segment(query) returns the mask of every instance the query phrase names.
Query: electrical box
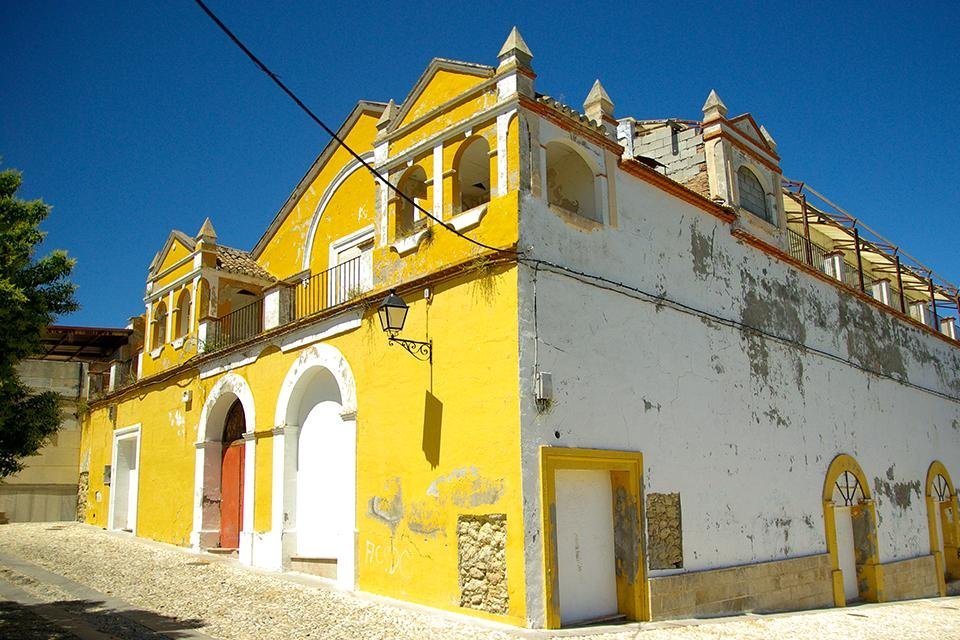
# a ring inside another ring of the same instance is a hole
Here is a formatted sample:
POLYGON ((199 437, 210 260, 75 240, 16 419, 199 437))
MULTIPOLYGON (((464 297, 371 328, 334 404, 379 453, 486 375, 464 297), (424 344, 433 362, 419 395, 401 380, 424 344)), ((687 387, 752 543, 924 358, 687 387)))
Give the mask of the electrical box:
POLYGON ((552 373, 548 372, 538 372, 536 379, 536 400, 540 401, 553 399, 553 390, 552 373))

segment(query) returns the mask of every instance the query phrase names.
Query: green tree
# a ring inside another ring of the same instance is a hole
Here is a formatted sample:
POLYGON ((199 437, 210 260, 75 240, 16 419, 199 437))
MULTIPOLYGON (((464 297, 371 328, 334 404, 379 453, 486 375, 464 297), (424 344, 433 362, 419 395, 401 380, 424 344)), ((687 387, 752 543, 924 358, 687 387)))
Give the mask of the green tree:
POLYGON ((34 394, 20 380, 16 367, 21 360, 38 352, 42 330, 53 321, 54 316, 76 310, 78 306, 74 298, 75 286, 68 279, 75 262, 62 251, 55 251, 37 260, 34 255, 45 234, 39 230, 39 225, 49 214, 51 208, 40 200, 28 202, 15 197, 23 179, 17 170, 0 170, 0 479, 23 469, 22 458, 35 454, 60 425, 60 397, 53 391, 34 394))

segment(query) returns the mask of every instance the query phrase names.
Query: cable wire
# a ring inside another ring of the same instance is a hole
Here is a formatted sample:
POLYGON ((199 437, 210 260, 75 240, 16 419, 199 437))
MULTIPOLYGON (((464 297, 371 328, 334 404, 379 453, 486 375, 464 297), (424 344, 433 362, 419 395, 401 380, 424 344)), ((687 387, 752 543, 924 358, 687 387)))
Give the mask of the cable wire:
POLYGON ((287 96, 334 140, 338 145, 344 149, 378 179, 401 198, 410 204, 417 210, 450 232, 480 247, 491 251, 502 252, 506 251, 520 255, 517 251, 494 247, 472 238, 462 233, 435 216, 422 207, 412 198, 388 181, 386 177, 357 153, 313 112, 293 91, 232 32, 202 0, 194 0, 204 12, 252 62, 276 84, 287 96))
MULTIPOLYGON (((603 277, 575 270, 547 260, 519 257, 518 262, 533 266, 535 275, 541 269, 566 277, 574 279, 585 284, 647 302, 667 307, 681 313, 709 319, 723 325, 767 338, 802 351, 812 353, 824 358, 846 365, 863 372, 960 404, 960 398, 941 391, 902 379, 891 374, 869 368, 842 356, 804 343, 794 339, 776 334, 740 321, 718 315, 686 304, 663 295, 654 294, 630 285, 603 277)), ((536 299, 534 303, 536 310, 536 299)))

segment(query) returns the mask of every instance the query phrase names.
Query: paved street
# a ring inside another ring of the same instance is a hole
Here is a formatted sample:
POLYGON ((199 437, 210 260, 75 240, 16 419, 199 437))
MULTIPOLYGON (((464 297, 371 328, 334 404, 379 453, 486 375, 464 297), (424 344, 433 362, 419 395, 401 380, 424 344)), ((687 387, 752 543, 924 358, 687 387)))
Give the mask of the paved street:
POLYGON ((311 638, 439 640, 453 638, 493 640, 567 638, 618 640, 792 639, 829 638, 883 640, 960 639, 960 597, 872 605, 790 614, 742 616, 718 620, 666 622, 597 627, 556 632, 526 631, 366 595, 346 593, 313 578, 277 574, 242 567, 232 560, 194 554, 184 550, 75 523, 0 525, 0 637, 21 640, 159 640, 165 638, 239 640, 311 638))

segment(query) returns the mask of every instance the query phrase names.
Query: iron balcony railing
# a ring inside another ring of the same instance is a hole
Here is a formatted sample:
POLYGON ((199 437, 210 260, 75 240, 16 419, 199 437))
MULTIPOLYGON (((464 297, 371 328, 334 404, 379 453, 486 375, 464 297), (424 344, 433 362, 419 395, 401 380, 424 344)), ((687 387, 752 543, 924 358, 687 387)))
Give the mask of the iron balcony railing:
MULTIPOLYGON (((355 299, 372 287, 372 270, 368 253, 357 257, 306 278, 296 285, 282 289, 279 299, 278 320, 281 325, 317 314, 355 299)), ((210 319, 202 351, 208 353, 223 349, 261 334, 264 330, 264 298, 259 299, 218 319, 210 319)))
POLYGON ((292 319, 301 319, 345 303, 356 298, 371 287, 370 269, 363 266, 368 265, 369 256, 361 255, 303 280, 296 286, 294 300, 292 319))
POLYGON ((256 299, 256 301, 209 322, 204 348, 205 352, 219 350, 254 337, 263 332, 263 298, 256 299))

